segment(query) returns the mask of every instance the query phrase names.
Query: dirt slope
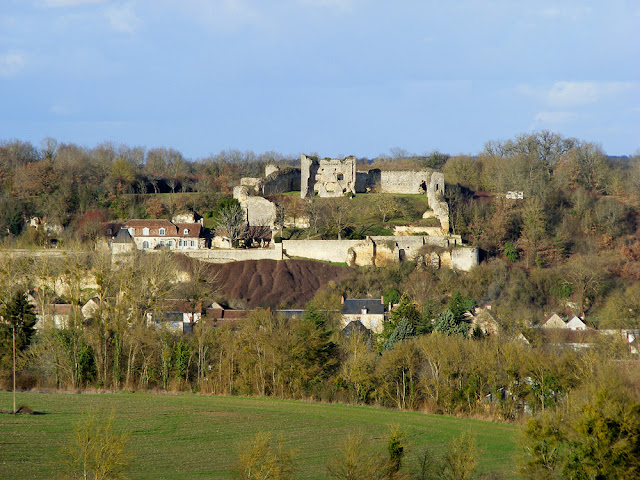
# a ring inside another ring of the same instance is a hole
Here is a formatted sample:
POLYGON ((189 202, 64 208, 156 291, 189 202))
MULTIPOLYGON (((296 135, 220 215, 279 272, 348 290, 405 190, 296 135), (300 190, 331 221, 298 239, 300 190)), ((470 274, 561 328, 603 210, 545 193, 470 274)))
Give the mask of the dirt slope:
POLYGON ((331 280, 336 281, 348 273, 348 268, 311 261, 303 260, 288 260, 284 261, 266 260, 253 260, 223 264, 211 264, 210 269, 211 275, 216 277, 216 283, 220 289, 220 295, 228 301, 238 299, 245 301, 250 308, 261 307, 303 307, 314 296, 317 291, 331 280))

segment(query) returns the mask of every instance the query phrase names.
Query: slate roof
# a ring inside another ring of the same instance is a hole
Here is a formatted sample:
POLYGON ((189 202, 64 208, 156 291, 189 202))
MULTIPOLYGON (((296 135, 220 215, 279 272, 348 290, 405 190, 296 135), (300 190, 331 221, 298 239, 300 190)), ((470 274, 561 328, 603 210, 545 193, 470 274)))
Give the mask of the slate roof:
POLYGON ((119 230, 117 234, 113 240, 114 243, 133 243, 133 239, 127 230, 123 228, 123 229, 119 230))
POLYGON ((367 314, 385 314, 385 306, 379 298, 377 299, 345 299, 342 308, 342 314, 350 315, 361 314, 363 309, 367 308, 367 314))

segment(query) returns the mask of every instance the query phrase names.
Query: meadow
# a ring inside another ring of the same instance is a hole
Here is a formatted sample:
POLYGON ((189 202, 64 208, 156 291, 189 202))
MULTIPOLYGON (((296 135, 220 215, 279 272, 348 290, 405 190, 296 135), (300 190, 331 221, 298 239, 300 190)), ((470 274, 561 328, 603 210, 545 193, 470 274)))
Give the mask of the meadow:
MULTIPOLYGON (((341 442, 348 432, 359 428, 377 451, 383 452, 390 425, 399 425, 405 433, 406 466, 417 468, 417 458, 426 447, 435 456, 441 455, 451 439, 467 431, 474 432, 480 449, 479 473, 501 472, 505 477, 515 476, 513 457, 516 447, 516 428, 509 425, 411 412, 396 411, 372 407, 312 403, 264 398, 228 397, 182 394, 117 393, 104 394, 18 393, 17 402, 43 414, 37 415, 0 415, 0 479, 57 478, 61 472, 60 451, 70 440, 74 424, 88 408, 108 412, 114 408, 116 427, 127 431, 131 434, 130 445, 134 458, 128 473, 131 478, 232 478, 231 472, 243 443, 260 431, 281 435, 295 450, 298 469, 296 479, 326 479, 326 463, 338 454, 341 442)), ((0 392, 0 409, 11 410, 12 401, 10 392, 0 392)))

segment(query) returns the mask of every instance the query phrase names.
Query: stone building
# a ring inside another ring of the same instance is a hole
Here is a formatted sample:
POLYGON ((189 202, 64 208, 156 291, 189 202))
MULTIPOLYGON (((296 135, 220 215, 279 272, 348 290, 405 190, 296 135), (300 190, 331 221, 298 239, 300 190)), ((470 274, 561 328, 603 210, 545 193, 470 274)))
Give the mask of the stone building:
POLYGON ((347 157, 343 160, 337 159, 325 159, 319 160, 315 157, 309 157, 303 154, 301 156, 301 194, 302 198, 308 198, 317 195, 321 197, 340 197, 350 193, 355 195, 356 191, 356 158, 352 156, 347 157))

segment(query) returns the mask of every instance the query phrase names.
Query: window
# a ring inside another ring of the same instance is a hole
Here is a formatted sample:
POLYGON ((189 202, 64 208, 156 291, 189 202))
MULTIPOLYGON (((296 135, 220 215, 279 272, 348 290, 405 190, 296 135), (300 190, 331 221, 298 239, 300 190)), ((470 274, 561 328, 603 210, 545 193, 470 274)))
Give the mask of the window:
POLYGON ((159 245, 161 246, 159 247, 164 247, 165 245, 165 244, 164 240, 160 240, 159 245))
POLYGON ((337 174, 337 179, 338 181, 342 181, 344 179, 344 175, 342 174, 337 174))
POLYGON ((189 233, 189 230, 185 228, 183 231, 183 234, 186 235, 189 233))
POLYGON ((173 241, 169 240, 167 244, 169 247, 173 247, 173 241))
POLYGON ((142 231, 143 236, 149 236, 149 228, 145 227, 144 227, 142 231))
POLYGON ((165 236, 166 232, 166 229, 164 228, 160 228, 159 231, 159 236, 165 236))
POLYGON ((190 244, 191 242, 191 247, 195 247, 195 241, 191 241, 190 244))
POLYGON ((183 246, 183 241, 181 240, 179 240, 178 246, 181 247, 183 246))
POLYGON ((110 228, 108 228, 106 233, 108 234, 106 235, 112 235, 112 229, 110 228))
POLYGON ((149 242, 145 240, 143 243, 143 249, 149 249, 150 247, 150 246, 149 242))

